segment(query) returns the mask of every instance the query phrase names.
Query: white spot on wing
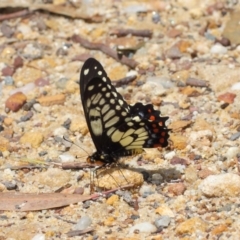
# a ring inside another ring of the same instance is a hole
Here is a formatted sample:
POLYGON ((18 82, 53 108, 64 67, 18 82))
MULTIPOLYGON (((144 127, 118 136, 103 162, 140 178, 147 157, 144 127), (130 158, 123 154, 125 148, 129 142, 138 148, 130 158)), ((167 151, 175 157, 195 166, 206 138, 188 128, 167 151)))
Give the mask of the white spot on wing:
POLYGON ((116 128, 112 127, 107 131, 107 135, 110 136, 111 136, 111 135, 115 129, 116 128))
POLYGON ((120 105, 123 105, 124 104, 123 100, 119 99, 118 101, 120 105))
POLYGON ((120 117, 116 116, 114 117, 105 124, 105 128, 111 127, 111 126, 115 124, 119 121, 119 118, 120 117))
POLYGON ((124 133, 123 138, 124 138, 132 134, 135 130, 131 128, 131 129, 128 130, 124 133))
POLYGON ((89 112, 89 117, 90 121, 91 129, 94 134, 94 135, 99 136, 102 134, 103 130, 103 128, 100 117, 100 112, 95 109, 91 109, 89 112))
POLYGON ((102 94, 98 93, 94 99, 92 103, 95 104, 97 104, 102 97, 102 94))
POLYGON ((142 120, 138 117, 140 116, 135 116, 137 117, 131 118, 136 122, 140 122, 142 120))
POLYGON ((89 68, 84 70, 84 75, 86 76, 89 72, 89 68))
POLYGON ((111 110, 107 112, 103 118, 103 121, 106 122, 109 120, 110 120, 111 117, 115 115, 115 111, 113 110, 111 110))
POLYGON ((102 75, 102 71, 98 71, 98 75, 102 75))
POLYGON ((94 86, 95 85, 90 85, 92 86, 88 86, 88 91, 89 91, 93 90, 94 86))
POLYGON ((106 77, 103 77, 102 79, 105 83, 107 79, 106 78, 106 77))
POLYGON ((90 108, 91 102, 91 101, 88 97, 87 102, 87 108, 90 108))
POLYGON ((99 103, 99 105, 102 105, 106 102, 104 98, 102 98, 99 103))
POLYGON ((102 115, 106 113, 110 108, 110 106, 111 105, 108 104, 104 105, 104 106, 101 111, 102 115))
POLYGON ((135 131, 135 134, 141 135, 140 134, 147 131, 143 128, 139 128, 139 129, 135 131))
POLYGON ((125 138, 120 141, 120 144, 125 147, 125 146, 130 145, 133 141, 134 140, 133 137, 128 136, 128 137, 125 138))
POLYGON ((118 130, 117 130, 112 134, 111 138, 113 142, 119 142, 122 137, 124 133, 118 130))

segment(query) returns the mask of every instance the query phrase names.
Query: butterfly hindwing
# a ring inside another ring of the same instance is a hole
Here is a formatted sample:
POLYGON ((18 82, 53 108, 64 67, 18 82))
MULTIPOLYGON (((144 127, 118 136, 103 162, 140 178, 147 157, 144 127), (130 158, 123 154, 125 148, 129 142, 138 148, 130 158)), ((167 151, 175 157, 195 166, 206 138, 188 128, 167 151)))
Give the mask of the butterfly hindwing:
POLYGON ((88 127, 97 151, 91 158, 93 160, 99 160, 103 162, 114 162, 120 157, 142 152, 144 147, 146 148, 159 147, 166 147, 168 143, 169 131, 166 126, 165 123, 168 117, 160 117, 160 111, 154 110, 151 104, 144 105, 141 103, 137 103, 132 106, 127 104, 121 95, 115 89, 102 66, 98 61, 90 57, 84 64, 81 71, 80 82, 80 88, 82 103, 88 127))

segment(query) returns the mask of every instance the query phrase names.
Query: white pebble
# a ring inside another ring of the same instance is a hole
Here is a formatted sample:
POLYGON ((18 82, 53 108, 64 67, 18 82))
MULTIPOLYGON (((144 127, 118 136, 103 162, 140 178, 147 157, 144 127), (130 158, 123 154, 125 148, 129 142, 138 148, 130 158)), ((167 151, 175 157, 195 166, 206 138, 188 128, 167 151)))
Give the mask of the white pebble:
POLYGON ((138 72, 134 70, 129 71, 126 75, 126 77, 133 76, 138 76, 138 72))
POLYGON ((29 83, 21 87, 14 89, 10 91, 10 95, 15 94, 17 92, 21 92, 25 94, 27 94, 31 91, 36 87, 34 83, 29 83))
POLYGON ((216 44, 212 46, 210 50, 211 53, 216 54, 226 54, 227 52, 227 48, 219 44, 216 44))
POLYGON ((140 196, 144 197, 148 197, 147 196, 152 194, 153 192, 152 188, 150 186, 146 185, 142 185, 142 186, 139 191, 140 196))
POLYGON ((227 174, 211 175, 206 178, 200 183, 199 188, 203 193, 205 195, 209 197, 217 197, 232 196, 236 196, 240 194, 240 187, 239 189, 240 183, 240 176, 236 174, 230 173, 225 173, 227 174))
POLYGON ((45 235, 43 234, 37 234, 30 240, 45 240, 45 235))
POLYGON ((38 111, 36 112, 41 112, 42 111, 42 107, 39 103, 35 103, 33 106, 34 110, 38 111))
POLYGON ((66 162, 73 162, 75 159, 76 158, 72 155, 68 153, 64 153, 60 155, 59 156, 59 157, 62 163, 63 161, 63 163, 66 162))
POLYGON ((229 160, 234 158, 234 156, 235 158, 237 154, 240 153, 240 148, 238 147, 229 147, 226 153, 226 155, 228 159, 229 160))
POLYGON ((175 151, 170 151, 172 152, 168 152, 168 153, 164 155, 164 159, 169 160, 170 160, 176 155, 175 151))
POLYGON ((58 136, 61 137, 65 134, 67 133, 67 129, 63 127, 58 127, 60 128, 56 128, 53 133, 54 136, 58 136))
POLYGON ((84 217, 81 217, 79 221, 77 223, 73 228, 75 229, 73 230, 83 230, 90 226, 92 223, 92 222, 91 218, 87 216, 82 216, 84 217))
POLYGON ((142 222, 144 223, 139 223, 135 225, 129 229, 129 233, 135 233, 133 232, 137 230, 141 233, 145 232, 146 233, 153 233, 157 231, 157 229, 155 225, 154 225, 150 222, 142 222))
POLYGON ((233 84, 231 88, 233 90, 240 90, 240 82, 236 82, 238 83, 233 84))

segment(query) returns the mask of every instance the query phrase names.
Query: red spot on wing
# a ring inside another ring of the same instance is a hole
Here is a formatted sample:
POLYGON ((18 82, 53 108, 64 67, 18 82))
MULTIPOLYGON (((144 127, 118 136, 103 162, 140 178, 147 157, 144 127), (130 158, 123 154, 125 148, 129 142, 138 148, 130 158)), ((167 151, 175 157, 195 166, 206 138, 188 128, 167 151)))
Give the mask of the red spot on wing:
POLYGON ((155 120, 155 116, 153 115, 152 114, 149 118, 149 120, 154 121, 155 120))

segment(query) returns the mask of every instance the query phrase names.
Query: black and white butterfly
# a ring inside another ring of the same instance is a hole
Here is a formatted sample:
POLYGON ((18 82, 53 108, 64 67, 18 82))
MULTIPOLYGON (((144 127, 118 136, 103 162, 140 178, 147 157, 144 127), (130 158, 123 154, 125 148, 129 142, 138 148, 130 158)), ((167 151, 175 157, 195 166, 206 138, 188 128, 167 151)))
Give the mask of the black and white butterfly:
POLYGON ((89 58, 84 64, 81 71, 80 80, 80 93, 87 124, 93 141, 97 151, 87 159, 91 162, 100 161, 105 165, 109 164, 116 163, 120 157, 142 153, 144 148, 165 147, 168 145, 169 131, 165 124, 168 117, 160 117, 160 111, 154 110, 154 109, 152 104, 143 105, 142 103, 137 103, 134 105, 128 105, 121 95, 115 89, 102 66, 95 58, 89 58))

